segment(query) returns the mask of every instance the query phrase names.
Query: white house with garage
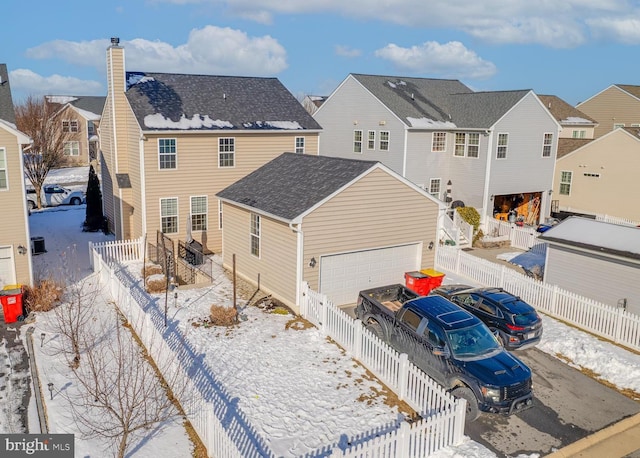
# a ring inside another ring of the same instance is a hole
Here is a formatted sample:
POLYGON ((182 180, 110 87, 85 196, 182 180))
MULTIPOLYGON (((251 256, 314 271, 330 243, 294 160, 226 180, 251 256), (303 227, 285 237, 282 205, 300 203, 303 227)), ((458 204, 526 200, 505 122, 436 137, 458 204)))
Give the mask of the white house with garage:
POLYGON ((234 256, 237 274, 299 313, 302 281, 313 289, 325 294, 337 305, 355 304, 360 290, 393 283, 404 283, 404 273, 433 267, 437 240, 438 218, 444 215, 445 206, 427 192, 379 162, 285 153, 216 194, 222 202, 223 264, 230 269, 234 256))

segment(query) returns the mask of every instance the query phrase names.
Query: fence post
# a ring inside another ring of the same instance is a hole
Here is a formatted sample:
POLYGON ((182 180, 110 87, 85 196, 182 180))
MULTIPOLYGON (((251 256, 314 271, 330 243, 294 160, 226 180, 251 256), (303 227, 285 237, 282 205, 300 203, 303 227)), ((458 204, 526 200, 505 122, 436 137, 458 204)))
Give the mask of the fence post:
POLYGON ((622 327, 623 321, 624 309, 619 307, 616 311, 616 318, 614 332, 614 342, 618 344, 621 340, 622 327))
POLYGON ((396 452, 394 456, 400 457, 409 456, 410 440, 410 427, 408 423, 403 421, 400 425, 396 440, 397 447, 396 448, 396 452))
POLYGON ((458 274, 460 273, 460 264, 461 250, 459 249, 456 250, 455 269, 455 273, 458 274))
POLYGON ((554 284, 552 287, 551 294, 551 306, 550 308, 553 315, 557 317, 558 316, 557 305, 558 286, 554 284))
POLYGON ((363 328, 361 320, 357 319, 353 322, 354 335, 353 348, 353 356, 357 359, 361 359, 362 353, 362 344, 363 334, 362 330, 363 328))
POLYGON ((399 357, 398 383, 398 400, 402 401, 406 398, 408 381, 408 372, 409 366, 408 355, 405 353, 401 353, 399 357))
POLYGON ((303 281, 302 282, 301 293, 300 308, 301 314, 304 318, 308 318, 308 286, 307 282, 303 281))
POLYGON ((505 282, 505 275, 506 267, 503 265, 501 265, 500 276, 499 282, 499 286, 502 288, 504 288, 505 282))
POLYGON ((466 416, 466 400, 461 398, 457 398, 454 404, 454 417, 455 421, 454 428, 453 445, 457 445, 461 443, 464 437, 464 431, 466 416))
POLYGON ((327 329, 326 324, 328 320, 328 298, 326 295, 322 295, 320 303, 321 307, 321 331, 326 337, 327 333, 327 329))

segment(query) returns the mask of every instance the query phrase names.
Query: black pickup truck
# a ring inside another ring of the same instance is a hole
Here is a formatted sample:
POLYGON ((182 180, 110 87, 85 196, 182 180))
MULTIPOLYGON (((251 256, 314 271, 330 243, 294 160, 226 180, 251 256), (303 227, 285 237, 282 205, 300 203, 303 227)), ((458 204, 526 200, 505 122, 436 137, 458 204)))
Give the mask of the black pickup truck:
POLYGON ((530 369, 521 361, 503 348, 489 329, 480 319, 441 296, 421 296, 400 284, 360 291, 355 314, 370 331, 401 353, 406 353, 412 362, 454 395, 467 401, 467 421, 474 421, 482 411, 509 415, 532 406, 532 381, 530 369))

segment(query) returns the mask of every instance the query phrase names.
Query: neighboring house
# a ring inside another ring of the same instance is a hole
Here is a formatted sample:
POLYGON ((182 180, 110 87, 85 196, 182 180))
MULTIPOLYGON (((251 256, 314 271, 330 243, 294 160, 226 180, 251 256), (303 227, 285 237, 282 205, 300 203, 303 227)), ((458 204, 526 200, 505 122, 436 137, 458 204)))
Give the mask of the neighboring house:
POLYGON ((637 199, 640 194, 640 181, 638 177, 640 170, 640 128, 618 128, 594 140, 561 139, 559 146, 554 181, 554 199, 557 203, 557 211, 571 213, 608 215, 633 221, 640 221, 640 206, 637 199))
POLYGON ((284 152, 316 155, 321 127, 304 109, 298 100, 275 78, 242 77, 132 72, 125 72, 124 49, 115 37, 107 51, 108 92, 100 128, 103 205, 109 228, 119 240, 146 236, 149 242, 155 243, 160 232, 171 238, 176 249, 179 240, 191 237, 202 244, 205 251, 221 252, 222 246, 221 205, 216 197, 216 193, 284 152))
POLYGON ((6 64, 0 64, 0 207, 2 211, 2 222, 0 226, 0 290, 5 286, 18 284, 33 285, 33 279, 31 259, 31 247, 23 167, 23 148, 32 142, 29 137, 16 129, 14 109, 6 64))
POLYGON ((71 133, 69 139, 65 142, 64 151, 69 166, 80 166, 89 164, 98 160, 99 156, 99 143, 98 130, 102 113, 105 104, 106 96, 73 96, 47 95, 46 102, 61 106, 56 113, 62 131, 71 133))
POLYGON ((544 276, 545 283, 553 284, 578 294, 613 306, 622 307, 628 311, 640 315, 640 288, 637 283, 640 276, 640 228, 612 224, 574 216, 567 219, 540 235, 539 239, 548 245, 544 276))
POLYGON ((619 127, 640 127, 640 86, 632 85, 614 84, 583 102, 581 102, 575 107, 597 121, 598 125, 595 130, 594 138, 598 138, 619 127))
POLYGON ((322 96, 306 95, 302 102, 303 107, 312 115, 322 104, 326 100, 327 96, 322 96))
POLYGON ((537 95, 540 100, 560 125, 561 129, 559 137, 560 141, 567 138, 574 139, 593 139, 595 129, 598 124, 595 120, 558 97, 551 95, 537 95))
POLYGON ((453 80, 350 74, 317 110, 313 116, 323 127, 320 146, 320 155, 377 160, 447 203, 475 207, 484 216, 505 218, 510 210, 517 210, 520 216, 533 224, 549 215, 553 174, 560 126, 532 90, 488 92, 475 92, 457 80, 453 80))
POLYGON ((426 192, 379 162, 285 153, 218 193, 217 197, 223 201, 223 263, 230 268, 234 255, 238 274, 298 312, 302 281, 306 281, 311 288, 326 294, 338 305, 355 303, 359 290, 387 284, 404 283, 404 273, 433 267, 437 236, 438 219, 445 206, 426 192))

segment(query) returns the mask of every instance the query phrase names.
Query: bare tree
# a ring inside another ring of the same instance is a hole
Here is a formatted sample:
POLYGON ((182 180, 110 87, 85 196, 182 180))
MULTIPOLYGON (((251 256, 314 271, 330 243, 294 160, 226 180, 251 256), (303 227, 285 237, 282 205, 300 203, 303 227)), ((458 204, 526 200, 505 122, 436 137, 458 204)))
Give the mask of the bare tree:
MULTIPOLYGON (((45 98, 37 98, 30 95, 24 102, 15 107, 16 119, 16 128, 32 138, 33 144, 24 152, 24 164, 25 174, 34 187, 36 194, 36 200, 38 208, 42 208, 41 191, 45 180, 51 169, 59 167, 65 163, 64 145, 73 135, 71 123, 64 126, 62 121, 56 117, 56 111, 60 105, 47 102, 45 98)), ((74 119, 66 122, 75 121, 75 130, 79 130, 78 120, 74 119)))
MULTIPOLYGON (((99 339, 94 337, 93 341, 84 343, 85 352, 80 365, 73 370, 79 385, 79 394, 69 398, 69 403, 75 420, 83 434, 89 438, 100 438, 108 440, 117 451, 117 457, 124 457, 131 443, 132 434, 152 427, 178 415, 178 410, 173 406, 172 396, 164 382, 158 376, 155 369, 148 361, 148 356, 131 336, 118 323, 109 338, 99 339)), ((174 387, 178 384, 167 381, 168 385, 174 387)), ((166 373, 178 373, 178 371, 159 371, 166 373)))

